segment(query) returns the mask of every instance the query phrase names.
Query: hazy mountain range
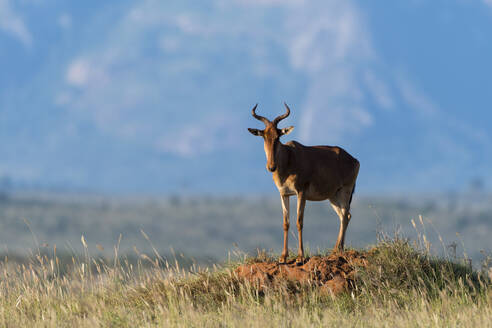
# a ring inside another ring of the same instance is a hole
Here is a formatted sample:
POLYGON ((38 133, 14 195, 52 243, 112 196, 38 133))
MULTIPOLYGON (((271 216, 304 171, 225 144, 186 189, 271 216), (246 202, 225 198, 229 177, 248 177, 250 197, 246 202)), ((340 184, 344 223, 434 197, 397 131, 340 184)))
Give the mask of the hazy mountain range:
POLYGON ((58 186, 110 192, 166 192, 179 191, 224 193, 230 192, 273 191, 274 187, 266 170, 262 143, 247 132, 247 127, 262 127, 250 114, 251 107, 258 102, 260 114, 270 117, 283 113, 283 100, 291 106, 293 113, 283 124, 297 127, 285 140, 292 138, 306 144, 338 144, 360 159, 361 168, 358 188, 364 192, 457 190, 465 187, 471 179, 481 179, 487 187, 491 185, 492 139, 490 128, 492 93, 492 41, 492 2, 475 0, 379 2, 337 0, 323 1, 288 0, 134 1, 103 2, 99 1, 68 2, 59 0, 27 1, 0 0, 0 176, 7 176, 19 185, 58 186))

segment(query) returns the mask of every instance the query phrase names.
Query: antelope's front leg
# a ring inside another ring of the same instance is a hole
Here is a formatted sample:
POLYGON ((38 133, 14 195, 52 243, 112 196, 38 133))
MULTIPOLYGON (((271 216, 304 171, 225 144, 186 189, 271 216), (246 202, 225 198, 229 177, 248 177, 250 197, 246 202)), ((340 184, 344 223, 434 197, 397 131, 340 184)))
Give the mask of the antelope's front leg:
POLYGON ((299 192, 297 196, 298 197, 297 208, 297 220, 298 238, 299 242, 298 249, 298 258, 297 256, 296 263, 301 266, 304 262, 304 258, 303 241, 302 236, 303 222, 304 210, 306 202, 306 200, 303 192, 299 192))
POLYGON ((283 223, 284 239, 283 250, 281 256, 279 260, 280 263, 286 263, 288 256, 288 241, 289 219, 289 208, 290 204, 289 200, 289 196, 281 196, 282 203, 283 217, 283 223))

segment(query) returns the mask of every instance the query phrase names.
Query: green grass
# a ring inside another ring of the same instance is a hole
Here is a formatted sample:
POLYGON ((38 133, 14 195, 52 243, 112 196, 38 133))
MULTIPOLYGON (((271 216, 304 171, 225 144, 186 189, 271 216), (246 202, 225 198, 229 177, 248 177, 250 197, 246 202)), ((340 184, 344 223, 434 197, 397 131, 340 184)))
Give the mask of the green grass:
MULTIPOLYGON (((29 264, 15 264, 4 261, 0 266, 0 325, 12 327, 23 326, 87 327, 108 326, 118 327, 167 326, 190 327, 261 327, 276 326, 299 327, 311 326, 404 327, 492 327, 492 288, 488 274, 479 273, 461 264, 431 256, 426 251, 418 250, 404 239, 382 241, 367 252, 369 266, 359 270, 353 291, 334 297, 323 295, 315 287, 287 284, 260 291, 235 277, 232 270, 241 263, 229 263, 220 268, 193 271, 162 267, 158 262, 154 268, 121 260, 110 263, 86 257, 81 260, 74 260, 69 270, 63 270, 58 260, 47 255, 35 258, 29 264)), ((261 260, 268 259, 270 255, 261 253, 261 260)), ((243 261, 253 262, 258 259, 250 258, 243 261)))

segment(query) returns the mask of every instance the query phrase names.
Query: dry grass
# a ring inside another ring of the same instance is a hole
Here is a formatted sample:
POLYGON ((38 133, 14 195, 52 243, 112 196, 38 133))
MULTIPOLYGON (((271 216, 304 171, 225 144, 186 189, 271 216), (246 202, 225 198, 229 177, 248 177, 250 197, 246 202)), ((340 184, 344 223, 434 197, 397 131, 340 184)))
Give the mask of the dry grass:
POLYGON ((35 256, 29 265, 14 264, 4 260, 0 268, 0 325, 11 327, 25 326, 92 327, 102 326, 129 327, 143 326, 214 327, 220 326, 243 327, 287 326, 296 327, 314 326, 407 327, 492 327, 492 289, 489 277, 452 261, 434 258, 424 250, 417 250, 404 240, 383 240, 368 252, 369 267, 359 273, 355 290, 335 298, 321 294, 314 287, 286 285, 260 292, 250 285, 237 279, 232 272, 236 265, 231 263, 221 268, 188 271, 178 268, 162 267, 158 260, 153 269, 140 263, 134 265, 123 260, 110 263, 92 258, 87 254, 81 260, 73 259, 69 269, 63 268, 56 256, 35 256))

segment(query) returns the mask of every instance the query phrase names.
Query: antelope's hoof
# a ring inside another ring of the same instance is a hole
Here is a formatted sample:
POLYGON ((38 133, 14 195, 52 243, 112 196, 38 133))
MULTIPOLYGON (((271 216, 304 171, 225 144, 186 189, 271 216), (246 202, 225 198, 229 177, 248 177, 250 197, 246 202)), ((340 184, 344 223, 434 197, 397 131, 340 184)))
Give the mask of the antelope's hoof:
POLYGON ((345 250, 341 247, 337 246, 335 246, 332 252, 332 253, 337 254, 345 252, 343 251, 345 250))
POLYGON ((279 259, 279 264, 286 264, 287 262, 287 256, 281 256, 279 259))
POLYGON ((298 257, 296 260, 296 264, 297 266, 301 266, 303 265, 305 261, 304 257, 298 257))

